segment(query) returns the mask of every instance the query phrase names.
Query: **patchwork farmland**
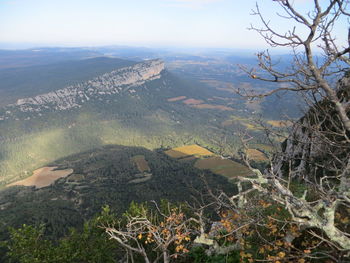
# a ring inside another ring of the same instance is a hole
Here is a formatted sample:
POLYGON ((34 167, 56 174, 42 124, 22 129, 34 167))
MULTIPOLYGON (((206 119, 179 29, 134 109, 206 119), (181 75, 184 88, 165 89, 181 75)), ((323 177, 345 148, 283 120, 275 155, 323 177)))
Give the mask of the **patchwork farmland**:
POLYGON ((179 159, 180 158, 184 158, 192 156, 201 157, 214 155, 215 154, 211 152, 204 148, 197 145, 187 145, 189 146, 184 146, 175 148, 165 151, 166 152, 164 153, 173 158, 179 159))
POLYGON ((139 183, 143 183, 151 179, 152 177, 151 169, 150 168, 147 161, 146 160, 144 155, 136 155, 131 158, 131 162, 135 164, 140 173, 135 175, 137 177, 134 179, 129 181, 129 183, 137 184, 139 183))
POLYGON ((246 153, 249 159, 255 161, 268 161, 268 159, 266 155, 262 152, 256 149, 247 149, 246 153))
POLYGON ((227 159, 222 159, 222 158, 218 156, 202 159, 197 160, 194 165, 196 168, 203 169, 207 169, 217 174, 224 176, 228 178, 234 178, 238 176, 246 176, 253 175, 251 170, 247 167, 237 162, 227 159))
POLYGON ((239 163, 229 159, 225 159, 220 156, 218 156, 204 148, 200 146, 196 145, 189 145, 171 149, 164 152, 166 154, 170 157, 177 159, 180 161, 194 161, 194 167, 204 170, 209 170, 217 174, 224 176, 228 178, 234 178, 238 176, 246 176, 253 175, 249 168, 239 163))

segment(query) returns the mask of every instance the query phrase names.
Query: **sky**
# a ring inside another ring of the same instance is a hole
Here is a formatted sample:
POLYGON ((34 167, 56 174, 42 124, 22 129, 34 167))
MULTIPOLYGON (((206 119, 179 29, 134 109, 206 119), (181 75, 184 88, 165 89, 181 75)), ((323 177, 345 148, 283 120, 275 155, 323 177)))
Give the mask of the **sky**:
MULTIPOLYGON (((35 46, 84 46, 123 45, 153 47, 195 47, 228 48, 261 48, 266 46, 262 38, 256 33, 247 29, 251 23, 257 26, 261 25, 256 17, 250 15, 251 9, 255 7, 255 1, 251 0, 114 0, 0 0, 0 43, 6 43, 16 45, 25 44, 35 46)), ((264 15, 272 20, 277 29, 283 31, 290 27, 290 21, 273 20, 274 15, 278 9, 278 4, 271 0, 258 0, 264 15)), ((306 12, 311 0, 294 0, 299 9, 306 12)), ((341 39, 345 39, 346 29, 349 23, 345 21, 344 26, 337 29, 341 39)))

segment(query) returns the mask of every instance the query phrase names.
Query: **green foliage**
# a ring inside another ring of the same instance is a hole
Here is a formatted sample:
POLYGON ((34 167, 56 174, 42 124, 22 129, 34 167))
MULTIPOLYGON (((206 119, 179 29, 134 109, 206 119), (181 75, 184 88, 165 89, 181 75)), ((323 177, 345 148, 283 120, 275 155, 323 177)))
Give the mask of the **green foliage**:
POLYGON ((190 250, 188 262, 199 263, 237 263, 241 262, 240 259, 239 252, 237 251, 230 252, 229 254, 221 255, 207 255, 207 253, 206 249, 200 246, 196 246, 198 247, 194 247, 191 251, 190 250))
MULTIPOLYGON (((68 234, 68 229, 72 227, 81 229, 85 220, 89 220, 100 211, 102 206, 109 205, 110 209, 120 215, 126 211, 135 215, 141 204, 146 208, 145 201, 155 200, 159 205, 161 209, 167 208, 166 202, 160 202, 165 198, 174 203, 191 200, 191 195, 198 196, 199 191, 205 191, 206 187, 200 175, 204 175, 209 185, 216 189, 222 189, 233 194, 235 190, 233 185, 227 183, 226 179, 206 171, 201 171, 193 167, 192 164, 179 162, 170 158, 161 152, 150 151, 140 147, 107 146, 94 150, 85 152, 56 161, 53 165, 63 169, 72 168, 75 172, 68 177, 59 179, 53 185, 39 189, 27 187, 10 187, 0 191, 1 204, 3 208, 0 214, 0 235, 3 240, 7 238, 7 226, 19 227, 23 224, 33 225, 45 223, 45 235, 53 239, 59 238, 68 234), (132 157, 137 155, 144 155, 148 162, 152 173, 152 178, 146 182, 134 183, 129 182, 138 177, 139 172, 132 161, 132 157)), ((147 207, 154 207, 153 203, 148 203, 147 207)))
MULTIPOLYGON (((135 233, 135 239, 130 241, 129 245, 135 245, 136 238, 144 247, 146 252, 150 259, 154 259, 159 256, 158 245, 153 238, 153 232, 157 231, 162 235, 169 230, 167 223, 175 227, 175 235, 180 235, 180 231, 176 227, 181 221, 173 225, 172 220, 178 221, 176 215, 180 206, 163 199, 159 204, 159 211, 150 203, 142 203, 132 202, 127 210, 122 216, 118 216, 109 206, 104 206, 101 212, 90 220, 86 222, 81 230, 73 229, 66 236, 55 241, 50 240, 45 237, 45 229, 43 225, 33 226, 24 225, 18 229, 10 228, 10 240, 4 243, 8 249, 7 256, 2 262, 35 263, 41 262, 46 263, 104 262, 109 263, 117 262, 125 255, 125 251, 119 247, 117 242, 109 239, 104 231, 104 226, 112 227, 117 226, 123 228, 127 222, 126 217, 132 216, 150 219, 152 225, 150 228, 140 225, 135 233)), ((329 246, 291 222, 283 208, 271 201, 260 199, 256 205, 256 214, 260 219, 259 224, 255 225, 245 223, 252 218, 244 214, 231 211, 222 211, 220 215, 221 229, 213 236, 220 248, 202 246, 193 243, 194 238, 193 234, 186 234, 186 239, 181 239, 183 243, 177 243, 169 247, 169 251, 175 252, 179 246, 187 248, 180 256, 173 258, 171 262, 216 263, 223 263, 254 262, 254 260, 269 260, 273 262, 285 262, 288 258, 297 259, 299 263, 306 262, 307 257, 322 254, 327 258, 325 252, 336 257, 336 251, 331 251, 329 246)), ((344 226, 348 226, 349 218, 337 213, 337 221, 344 226)), ((134 254, 134 262, 140 263, 144 262, 142 256, 134 254)), ((197 228, 189 224, 187 230, 191 233, 198 233, 197 228)), ((181 214, 185 213, 185 218, 191 215, 181 209, 181 214)))
POLYGON ((7 243, 8 249, 8 257, 18 261, 22 263, 36 263, 55 262, 51 260, 55 258, 55 252, 53 246, 51 242, 43 239, 44 227, 43 225, 37 227, 24 225, 19 229, 10 229, 10 236, 11 240, 7 243))
POLYGON ((307 185, 306 184, 301 182, 297 180, 292 180, 290 183, 290 189, 296 197, 302 197, 307 189, 308 190, 309 190, 307 185))
POLYGON ((60 262, 100 262, 104 262, 109 263, 116 262, 116 256, 115 252, 117 251, 116 245, 112 242, 109 241, 106 235, 103 230, 98 228, 94 221, 85 223, 82 232, 73 229, 68 237, 61 239, 59 245, 57 248, 58 252, 57 252, 60 256, 60 262))
POLYGON ((131 201, 131 202, 128 209, 123 215, 125 217, 127 216, 136 217, 144 215, 148 213, 148 204, 146 203, 138 203, 134 201, 131 201))
POLYGON ((104 231, 100 226, 101 222, 105 222, 114 219, 109 212, 107 208, 104 208, 101 214, 89 221, 85 223, 82 230, 71 229, 69 234, 65 237, 60 239, 55 243, 45 238, 44 233, 45 229, 43 225, 37 227, 25 225, 18 229, 11 229, 10 241, 6 242, 8 250, 7 255, 9 262, 16 261, 23 263, 77 263, 75 262, 108 263, 117 262, 118 254, 118 249, 115 243, 110 241, 104 231))

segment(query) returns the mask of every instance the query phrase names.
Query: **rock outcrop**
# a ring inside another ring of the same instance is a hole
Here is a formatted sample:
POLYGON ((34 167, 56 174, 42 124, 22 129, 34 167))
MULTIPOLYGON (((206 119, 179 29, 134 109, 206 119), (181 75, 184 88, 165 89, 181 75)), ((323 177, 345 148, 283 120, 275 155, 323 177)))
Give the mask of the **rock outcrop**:
POLYGON ((13 109, 23 112, 40 112, 46 110, 65 110, 79 107, 84 103, 95 97, 102 95, 115 94, 124 92, 130 89, 130 88, 139 86, 147 82, 161 77, 161 73, 164 69, 164 63, 160 60, 150 60, 128 67, 122 68, 100 76, 85 82, 73 85, 47 93, 38 95, 34 97, 20 99, 14 104, 8 105, 5 109, 3 117, 0 113, 0 119, 7 119, 6 115, 10 115, 13 109))
MULTIPOLYGON (((345 130, 333 104, 326 98, 314 104, 304 116, 297 122, 293 126, 289 136, 282 144, 282 150, 281 154, 275 156, 273 164, 273 171, 280 176, 290 175, 290 176, 314 181, 326 175, 329 176, 340 174, 350 159, 350 144, 349 142, 350 134, 345 130)), ((343 105, 349 105, 350 101, 350 75, 348 74, 339 81, 337 87, 337 94, 339 99, 343 105)), ((350 117, 350 106, 347 113, 350 117)))

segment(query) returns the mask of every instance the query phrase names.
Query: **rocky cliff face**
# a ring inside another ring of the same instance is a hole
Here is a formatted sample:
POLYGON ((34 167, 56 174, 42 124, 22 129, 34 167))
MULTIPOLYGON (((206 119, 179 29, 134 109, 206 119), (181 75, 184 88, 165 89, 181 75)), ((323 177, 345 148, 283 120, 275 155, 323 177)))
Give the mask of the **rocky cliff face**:
MULTIPOLYGON (((350 134, 346 132, 338 115, 333 104, 328 99, 324 99, 312 105, 314 106, 297 122, 293 126, 289 137, 283 142, 281 154, 275 156, 273 164, 273 171, 280 176, 287 175, 294 177, 302 177, 308 180, 315 180, 326 175, 331 176, 342 173, 342 171, 350 159, 350 141, 349 143, 350 134)), ((350 101, 350 75, 348 74, 339 81, 337 87, 337 93, 341 103, 349 105, 350 101)), ((348 106, 348 116, 350 116, 350 109, 348 106)))
POLYGON ((40 112, 46 110, 65 110, 79 107, 84 103, 97 96, 102 95, 115 94, 124 92, 129 90, 130 88, 140 86, 147 81, 149 81, 160 78, 161 73, 164 69, 164 63, 160 60, 151 60, 136 64, 136 65, 119 69, 105 74, 85 82, 70 86, 44 94, 41 94, 34 97, 19 99, 16 103, 7 106, 4 111, 4 115, 0 114, 0 120, 9 119, 13 110, 18 110, 22 112, 40 112))

